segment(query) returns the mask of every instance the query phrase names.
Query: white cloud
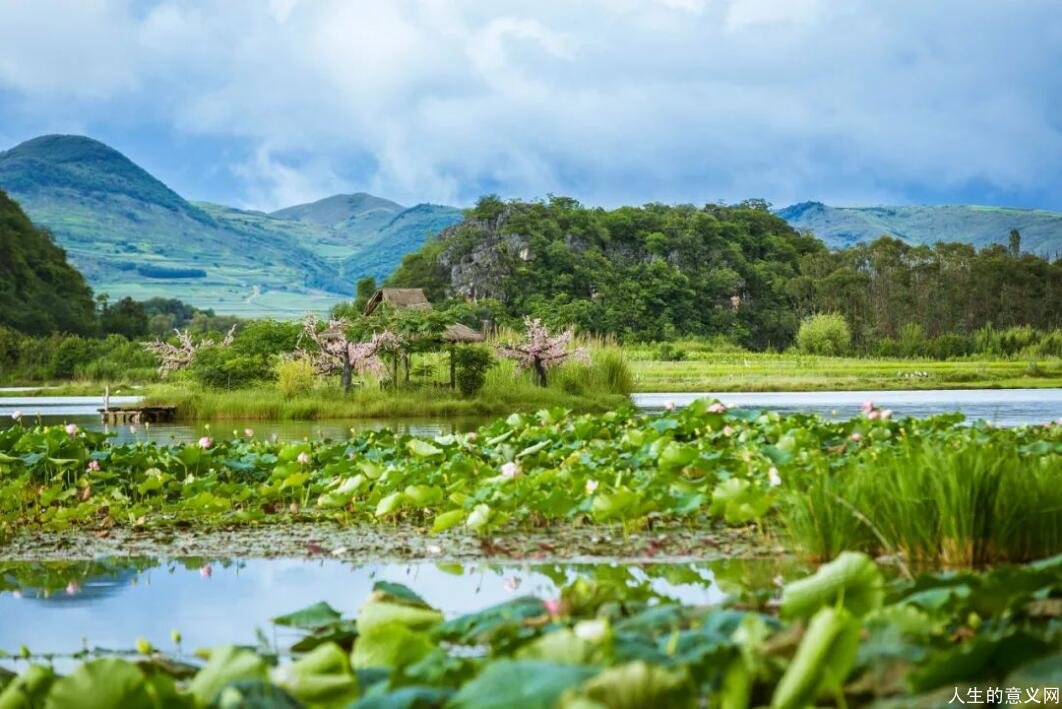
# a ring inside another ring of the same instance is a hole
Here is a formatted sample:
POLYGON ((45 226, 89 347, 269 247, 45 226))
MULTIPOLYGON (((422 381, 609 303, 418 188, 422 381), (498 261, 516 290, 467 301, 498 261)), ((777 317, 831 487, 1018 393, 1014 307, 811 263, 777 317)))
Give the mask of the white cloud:
POLYGON ((1003 6, 990 0, 897 0, 599 0, 595 3, 435 0, 399 0, 383 3, 342 0, 232 0, 226 3, 38 0, 0 5, 0 83, 30 116, 77 115, 80 123, 107 123, 116 106, 132 105, 146 112, 142 120, 173 126, 179 133, 252 145, 251 156, 232 165, 246 202, 269 208, 339 189, 370 189, 398 201, 468 201, 485 190, 528 197, 562 192, 605 204, 655 199, 700 201, 763 195, 778 202, 799 199, 896 199, 978 183, 1014 191, 1051 189, 1062 204, 1057 157, 1062 151, 1059 115, 1061 44, 1051 30, 1052 3, 1045 0, 1003 6))

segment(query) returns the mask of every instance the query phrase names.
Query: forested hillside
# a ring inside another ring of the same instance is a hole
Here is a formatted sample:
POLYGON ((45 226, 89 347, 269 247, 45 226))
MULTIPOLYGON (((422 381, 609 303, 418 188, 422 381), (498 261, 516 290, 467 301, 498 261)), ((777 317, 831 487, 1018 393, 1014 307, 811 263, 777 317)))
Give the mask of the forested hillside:
POLYGON ((610 210, 585 208, 570 198, 552 197, 546 202, 504 202, 491 197, 481 199, 463 223, 444 231, 420 251, 407 257, 389 281, 393 286, 426 287, 435 299, 450 294, 461 297, 497 299, 509 315, 533 314, 553 322, 576 324, 581 330, 644 339, 659 339, 681 334, 706 335, 722 334, 751 347, 783 346, 792 340, 799 322, 786 291, 787 283, 799 274, 801 257, 826 250, 816 238, 798 233, 757 201, 731 206, 651 205, 610 210))
POLYGON ((42 334, 57 331, 86 334, 92 332, 96 326, 92 293, 79 272, 67 263, 65 252, 55 244, 48 233, 34 227, 19 205, 0 190, 0 325, 27 333, 42 334))
POLYGON ((641 340, 664 339, 676 335, 723 336, 751 348, 788 348, 802 318, 815 313, 840 312, 849 321, 855 344, 866 347, 886 338, 899 338, 905 326, 916 325, 926 337, 972 332, 987 325, 1002 327, 1026 325, 1047 329, 1062 326, 1062 265, 1021 251, 1020 242, 978 250, 969 244, 910 245, 889 237, 833 252, 815 237, 797 232, 759 200, 735 205, 622 207, 611 211, 585 208, 569 198, 553 197, 547 202, 502 202, 490 196, 481 200, 462 223, 450 228, 405 260, 388 281, 392 286, 425 287, 433 299, 454 297, 494 303, 507 318, 533 314, 556 324, 574 324, 584 331, 641 340))

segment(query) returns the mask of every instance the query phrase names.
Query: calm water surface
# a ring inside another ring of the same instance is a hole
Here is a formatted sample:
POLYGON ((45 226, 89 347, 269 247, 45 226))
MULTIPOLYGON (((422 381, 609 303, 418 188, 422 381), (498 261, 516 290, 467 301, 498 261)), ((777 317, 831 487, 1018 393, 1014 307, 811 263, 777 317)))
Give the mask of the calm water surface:
MULTIPOLYGON (((811 412, 827 417, 848 418, 857 414, 861 403, 869 399, 881 407, 893 409, 898 416, 924 416, 959 411, 971 419, 983 419, 1002 426, 1042 423, 1062 417, 1062 389, 1040 389, 897 391, 720 393, 702 392, 672 393, 641 393, 631 396, 636 407, 649 411, 661 411, 670 401, 680 408, 699 398, 718 398, 732 407, 774 410, 782 412, 811 412)), ((226 421, 110 427, 120 441, 146 439, 164 442, 193 440, 206 433, 225 435, 251 427, 258 436, 289 440, 326 437, 341 438, 355 432, 388 428, 401 432, 427 436, 469 431, 488 421, 489 418, 366 419, 314 421, 226 421)), ((102 405, 101 397, 27 396, 21 392, 0 390, 0 415, 0 426, 10 425, 12 412, 20 411, 26 419, 55 424, 72 422, 91 430, 105 429, 96 412, 102 405)), ((136 403, 137 396, 112 396, 113 405, 136 403)))
POLYGON ((982 419, 1003 426, 1044 423, 1062 417, 1062 389, 1040 389, 892 391, 712 393, 640 393, 632 397, 638 407, 647 410, 663 410, 669 401, 680 407, 700 398, 717 398, 731 407, 765 409, 787 413, 800 412, 814 413, 827 417, 849 418, 858 414, 862 402, 869 400, 881 407, 893 409, 897 416, 925 417, 930 415, 960 411, 970 420, 982 419))
POLYGON ((777 573, 789 578, 801 572, 792 562, 731 560, 702 564, 655 565, 462 565, 424 562, 355 565, 333 560, 256 559, 233 562, 194 560, 124 560, 87 562, 0 562, 0 649, 15 652, 22 643, 35 653, 69 654, 80 650, 84 641, 90 647, 128 649, 141 635, 163 650, 174 650, 170 631, 180 630, 185 651, 231 642, 254 644, 258 627, 283 648, 293 640, 292 631, 274 628, 268 620, 323 599, 346 616, 354 616, 377 580, 405 583, 449 617, 478 610, 523 594, 555 599, 561 586, 579 576, 591 576, 605 582, 618 583, 650 597, 671 598, 687 603, 715 603, 749 585, 770 585, 777 573))

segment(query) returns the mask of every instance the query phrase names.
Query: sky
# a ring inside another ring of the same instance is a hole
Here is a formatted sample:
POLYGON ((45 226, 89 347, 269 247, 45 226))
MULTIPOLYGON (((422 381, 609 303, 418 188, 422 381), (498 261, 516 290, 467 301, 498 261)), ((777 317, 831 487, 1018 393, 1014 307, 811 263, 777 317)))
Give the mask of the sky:
POLYGON ((1062 210, 1062 0, 537 0, 531 1, 357 0, 0 0, 0 150, 45 133, 87 134, 118 149, 187 198, 269 210, 342 192, 367 191, 408 205, 426 201, 464 206, 486 193, 527 200, 561 193, 592 205, 733 201, 763 197, 778 206, 811 199, 837 205, 972 203, 1062 210))

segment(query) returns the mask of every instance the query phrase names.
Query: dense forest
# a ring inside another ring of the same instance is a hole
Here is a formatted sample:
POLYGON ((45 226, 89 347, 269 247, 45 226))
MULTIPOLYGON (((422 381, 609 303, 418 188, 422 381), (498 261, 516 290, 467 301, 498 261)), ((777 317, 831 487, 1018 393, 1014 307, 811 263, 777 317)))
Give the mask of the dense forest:
POLYGON ((392 286, 425 287, 432 298, 472 298, 497 307, 503 318, 533 314, 555 324, 574 324, 584 331, 641 340, 666 339, 675 336, 722 336, 756 350, 791 346, 802 318, 819 312, 841 313, 851 326, 853 343, 865 351, 881 340, 898 338, 906 326, 917 326, 926 337, 971 333, 989 325, 1004 327, 1027 325, 1047 330, 1062 325, 1062 264, 1021 252, 1020 234, 1002 235, 1010 243, 979 250, 963 243, 913 247, 891 237, 833 252, 812 235, 798 233, 757 199, 735 205, 622 207, 614 210, 585 208, 569 198, 553 197, 544 202, 505 202, 486 196, 457 224, 406 258, 389 280, 392 286))
POLYGON ((35 227, 16 202, 0 190, 0 325, 30 334, 42 334, 58 331, 71 333, 88 334, 95 330, 94 304, 91 291, 81 274, 67 262, 65 252, 55 244, 48 233, 35 227))

